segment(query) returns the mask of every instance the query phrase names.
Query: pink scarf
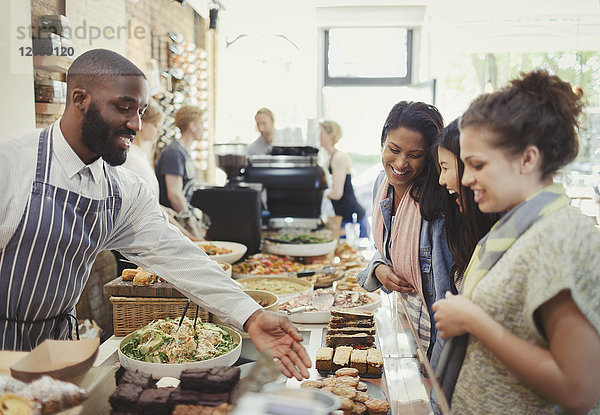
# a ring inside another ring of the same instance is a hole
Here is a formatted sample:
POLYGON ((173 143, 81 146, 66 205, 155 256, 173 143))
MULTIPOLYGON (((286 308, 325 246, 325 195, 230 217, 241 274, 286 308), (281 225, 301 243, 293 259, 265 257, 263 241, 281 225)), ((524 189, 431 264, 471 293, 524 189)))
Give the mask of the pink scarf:
MULTIPOLYGON (((421 218, 419 206, 410 195, 411 186, 405 192, 398 206, 392 226, 391 233, 390 256, 395 274, 410 284, 419 294, 425 305, 423 293, 421 275, 419 263, 419 242, 422 216, 421 218)), ((385 176, 377 193, 373 208, 373 234, 376 247, 382 254, 385 253, 383 235, 384 231, 383 220, 380 204, 387 196, 390 184, 385 176)))

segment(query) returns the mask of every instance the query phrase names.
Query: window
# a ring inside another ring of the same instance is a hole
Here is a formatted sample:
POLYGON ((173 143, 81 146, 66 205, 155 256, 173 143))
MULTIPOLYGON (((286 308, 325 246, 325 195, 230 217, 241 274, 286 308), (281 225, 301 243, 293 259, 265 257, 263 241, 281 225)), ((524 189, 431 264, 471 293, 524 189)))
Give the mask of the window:
POLYGON ((325 86, 338 85, 375 85, 379 86, 388 85, 406 85, 411 83, 412 55, 412 30, 398 27, 382 28, 356 27, 354 28, 331 28, 324 31, 325 71, 325 86))

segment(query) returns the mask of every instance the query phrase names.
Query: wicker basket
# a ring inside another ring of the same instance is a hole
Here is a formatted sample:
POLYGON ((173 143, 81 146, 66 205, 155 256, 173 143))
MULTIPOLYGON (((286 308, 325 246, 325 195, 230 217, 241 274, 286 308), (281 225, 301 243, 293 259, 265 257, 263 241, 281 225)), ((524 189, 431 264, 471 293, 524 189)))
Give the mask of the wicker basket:
MULTIPOLYGON (((158 298, 136 297, 119 297, 111 296, 110 300, 113 306, 113 323, 115 336, 124 336, 148 324, 154 320, 165 318, 180 318, 184 310, 188 300, 184 298, 158 298)), ((204 322, 210 322, 210 314, 202 308, 199 308, 198 317, 204 322)), ((189 318, 194 319, 196 310, 195 303, 191 303, 186 314, 189 318)))

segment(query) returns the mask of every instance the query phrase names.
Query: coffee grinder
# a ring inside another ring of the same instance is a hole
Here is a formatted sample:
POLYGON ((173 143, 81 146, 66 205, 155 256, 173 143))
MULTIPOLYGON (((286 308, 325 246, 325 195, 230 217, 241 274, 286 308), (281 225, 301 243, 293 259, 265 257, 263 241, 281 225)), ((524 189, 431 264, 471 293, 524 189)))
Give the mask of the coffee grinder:
POLYGON ((260 251, 261 233, 261 197, 262 185, 254 183, 243 183, 242 176, 247 162, 246 155, 246 144, 233 143, 235 144, 214 144, 217 165, 227 174, 227 183, 224 187, 212 186, 200 186, 196 187, 191 200, 191 204, 206 213, 210 219, 210 225, 207 231, 206 238, 210 240, 230 241, 242 243, 247 246, 247 256, 260 251))

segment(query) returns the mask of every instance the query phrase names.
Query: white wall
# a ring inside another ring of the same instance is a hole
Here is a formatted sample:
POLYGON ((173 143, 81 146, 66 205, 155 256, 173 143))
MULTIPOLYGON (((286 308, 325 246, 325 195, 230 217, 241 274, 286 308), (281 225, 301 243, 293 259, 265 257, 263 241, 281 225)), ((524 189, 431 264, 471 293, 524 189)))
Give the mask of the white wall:
POLYGON ((2 94, 0 101, 0 123, 3 127, 0 131, 0 140, 18 136, 34 129, 35 123, 34 89, 33 80, 33 66, 32 57, 22 56, 19 50, 20 47, 31 47, 31 42, 29 36, 20 36, 24 33, 23 28, 29 28, 31 24, 31 1, 11 0, 7 2, 3 2, 2 13, 0 13, 0 57, 0 90, 2 94))
POLYGON ((218 25, 219 49, 218 56, 217 111, 216 142, 228 142, 237 140, 248 143, 257 137, 254 119, 255 112, 261 107, 267 107, 274 111, 276 128, 298 127, 306 131, 307 119, 316 117, 316 33, 313 1, 275 0, 248 1, 242 0, 229 0, 225 2, 226 10, 220 11, 218 25))

